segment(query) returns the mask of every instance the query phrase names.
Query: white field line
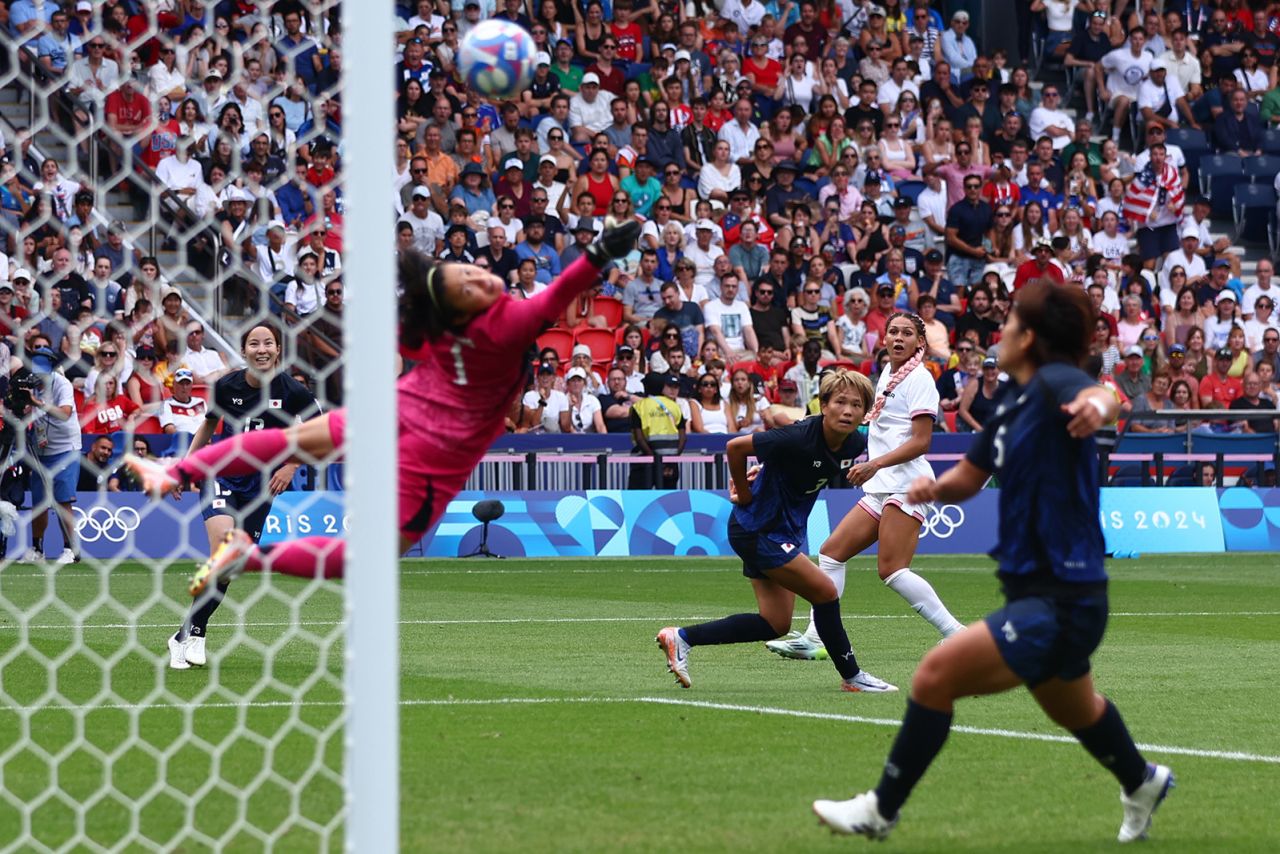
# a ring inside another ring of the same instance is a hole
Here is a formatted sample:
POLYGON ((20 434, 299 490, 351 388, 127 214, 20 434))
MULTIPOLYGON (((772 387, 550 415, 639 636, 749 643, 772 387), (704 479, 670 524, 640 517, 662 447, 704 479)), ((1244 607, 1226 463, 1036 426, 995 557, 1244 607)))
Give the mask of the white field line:
MULTIPOLYGON (((896 728, 902 723, 898 719, 792 709, 651 696, 633 697, 589 697, 517 697, 472 699, 460 698, 410 699, 400 701, 401 707, 441 707, 527 705, 605 704, 651 704, 757 714, 896 728)), ((106 704, 95 706, 54 706, 31 708, 0 707, 0 711, 27 716, 44 711, 83 712, 105 710, 150 711, 169 709, 176 711, 191 711, 215 709, 258 709, 344 706, 341 701, 298 701, 277 700, 256 702, 218 702, 194 704, 106 704)), ((1144 752, 1237 762, 1249 762, 1280 765, 1280 756, 1241 751, 1233 751, 1144 743, 1137 746, 1144 752)), ((1076 745, 1076 738, 1064 735, 997 728, 954 725, 952 732, 1017 740, 1076 745)))
MULTIPOLYGON (((665 616, 650 617, 632 616, 513 618, 463 619, 415 619, 398 621, 401 626, 505 625, 538 624, 645 623, 668 625, 680 625, 716 618, 710 615, 677 617, 665 616)), ((1280 611, 1202 611, 1198 612, 1112 612, 1109 616, 1113 618, 1187 618, 1222 617, 1269 617, 1280 616, 1280 611)), ((78 625, 68 622, 51 624, 30 624, 26 628, 30 630, 56 630, 74 628, 90 630, 153 629, 172 628, 175 622, 157 623, 84 623, 78 625)), ((332 627, 346 624, 341 621, 318 621, 308 620, 304 622, 282 621, 253 621, 218 625, 218 629, 255 628, 286 628, 332 627)), ((844 620, 854 622, 861 620, 916 620, 915 615, 902 614, 886 615, 868 615, 846 614, 844 620)), ((2 623, 0 633, 20 628, 18 623, 2 623)), ((802 612, 796 612, 797 619, 806 615, 802 612)))

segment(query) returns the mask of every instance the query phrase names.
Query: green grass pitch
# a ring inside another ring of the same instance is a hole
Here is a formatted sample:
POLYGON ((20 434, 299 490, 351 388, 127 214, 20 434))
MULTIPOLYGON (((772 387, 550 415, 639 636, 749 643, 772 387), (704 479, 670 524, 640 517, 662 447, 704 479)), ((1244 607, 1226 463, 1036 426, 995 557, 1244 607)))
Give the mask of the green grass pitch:
MULTIPOLYGON (((659 628, 752 609, 750 588, 732 561, 704 559, 405 561, 402 578, 402 841, 404 851, 654 851, 713 852, 844 851, 867 843, 829 836, 808 810, 815 797, 846 797, 873 786, 903 710, 905 695, 842 695, 831 663, 781 661, 757 645, 694 649, 691 691, 676 687, 652 638, 659 628)), ((0 574, 0 850, 24 832, 23 804, 39 804, 26 819, 38 845, 84 849, 119 845, 136 831, 164 850, 312 850, 341 847, 341 586, 276 577, 239 580, 210 628, 211 668, 179 672, 163 669, 164 640, 180 612, 186 566, 163 571, 127 563, 107 573, 77 566, 50 573, 15 565, 0 574)), ((1172 765, 1179 784, 1158 814, 1146 850, 1166 852, 1279 851, 1280 727, 1275 724, 1280 670, 1280 560, 1275 555, 1151 556, 1112 564, 1112 621, 1094 665, 1099 686, 1116 702, 1149 758, 1172 765)), ((1115 782, 1075 744, 1035 738, 1060 735, 1023 691, 958 704, 957 731, 904 810, 901 824, 883 850, 970 852, 1111 851, 1121 815, 1115 782)), ((866 669, 907 689, 915 663, 936 641, 935 632, 876 579, 869 560, 853 561, 843 604, 846 626, 866 669)), ((916 561, 958 617, 976 620, 999 602, 989 560, 968 556, 916 561)))

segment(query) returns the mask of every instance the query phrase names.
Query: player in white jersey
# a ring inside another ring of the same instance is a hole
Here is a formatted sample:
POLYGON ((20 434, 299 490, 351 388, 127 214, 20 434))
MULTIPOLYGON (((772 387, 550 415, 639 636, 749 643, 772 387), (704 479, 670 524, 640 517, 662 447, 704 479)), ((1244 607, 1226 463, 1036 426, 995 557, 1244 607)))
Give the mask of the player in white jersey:
MULTIPOLYGON (((843 593, 847 560, 879 541, 877 565, 880 578, 945 637, 963 628, 943 604, 930 584, 910 568, 922 525, 932 507, 908 502, 906 494, 916 477, 934 478, 931 466, 924 457, 929 450, 940 399, 932 376, 923 365, 925 334, 923 322, 914 314, 899 312, 889 317, 884 338, 890 360, 877 385, 876 400, 868 417, 868 461, 851 468, 849 482, 863 488, 865 495, 820 548, 819 565, 832 579, 838 592, 843 593)), ((770 650, 787 658, 808 659, 826 658, 811 618, 807 631, 766 643, 770 650)))

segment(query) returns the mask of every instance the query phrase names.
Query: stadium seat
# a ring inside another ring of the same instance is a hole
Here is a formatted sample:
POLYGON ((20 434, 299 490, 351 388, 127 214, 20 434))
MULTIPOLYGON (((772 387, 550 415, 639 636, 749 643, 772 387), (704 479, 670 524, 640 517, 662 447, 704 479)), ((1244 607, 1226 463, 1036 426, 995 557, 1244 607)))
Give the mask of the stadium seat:
POLYGON ((923 181, 909 180, 897 183, 897 192, 900 197, 904 197, 910 199, 913 205, 917 202, 918 196, 926 189, 926 185, 923 181))
POLYGON ((944 411, 943 413, 948 432, 957 433, 958 412, 955 410, 944 411))
POLYGON ((571 357, 574 340, 573 333, 567 330, 553 328, 546 331, 536 339, 539 350, 550 347, 555 350, 562 363, 567 363, 571 357))
POLYGON ((612 297, 602 297, 595 297, 594 306, 595 313, 605 318, 609 329, 617 328, 622 321, 623 305, 619 299, 612 297))
POLYGON ((1262 148, 1265 154, 1272 155, 1276 155, 1280 154, 1280 129, 1274 128, 1266 128, 1263 133, 1262 148))
POLYGON ((1186 464, 1179 467, 1172 472, 1165 483, 1166 486, 1175 487, 1184 487, 1197 485, 1195 482, 1195 466, 1191 464, 1186 464))
POLYGON ((1185 157, 1190 182, 1192 186, 1197 186, 1199 178, 1199 162, 1212 151, 1205 132, 1187 128, 1169 128, 1166 133, 1166 143, 1178 145, 1185 157))
POLYGON ((1247 180, 1244 174, 1242 158, 1237 155, 1227 154, 1213 154, 1201 158, 1199 165, 1199 184, 1201 193, 1210 199, 1212 216, 1228 217, 1231 213, 1234 188, 1247 180))
POLYGON ((1250 178, 1251 183, 1272 186, 1277 174, 1280 173, 1280 156, 1264 154, 1260 156, 1245 158, 1243 164, 1244 174, 1250 178))
POLYGON ((845 369, 851 371, 857 371, 858 367, 857 363, 847 360, 835 360, 827 363, 827 367, 845 369))
POLYGON ((1192 434, 1192 452, 1200 454, 1274 454, 1277 448, 1277 434, 1273 433, 1257 434, 1192 434))
POLYGON ((1277 194, 1272 186, 1263 184, 1240 184, 1234 187, 1232 199, 1232 215, 1236 231, 1236 242, 1245 242, 1255 244, 1268 244, 1270 227, 1276 216, 1277 194))
POLYGON ((1127 486, 1147 486, 1150 482, 1150 475, 1146 465, 1142 463, 1127 463, 1117 467, 1115 473, 1110 480, 1110 485, 1114 487, 1127 486))
POLYGON ((1115 449, 1115 453, 1130 454, 1182 453, 1187 452, 1186 435, 1182 434, 1127 433, 1121 436, 1115 449))
POLYGON ((164 431, 157 416, 149 416, 138 423, 134 429, 134 434, 148 435, 163 434, 164 431))
POLYGON ((593 364, 606 366, 612 363, 614 352, 614 334, 610 330, 594 328, 583 328, 577 334, 575 343, 587 346, 591 351, 593 364))

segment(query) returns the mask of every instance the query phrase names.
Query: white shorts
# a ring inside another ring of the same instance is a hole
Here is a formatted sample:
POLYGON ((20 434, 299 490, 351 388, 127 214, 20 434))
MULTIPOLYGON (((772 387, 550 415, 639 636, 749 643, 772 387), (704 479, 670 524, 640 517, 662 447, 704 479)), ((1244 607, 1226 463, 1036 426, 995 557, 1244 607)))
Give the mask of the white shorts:
POLYGON ((903 512, 914 517, 923 524, 929 516, 933 509, 930 504, 912 504, 908 502, 905 493, 865 493, 858 505, 876 519, 880 519, 886 506, 896 506, 903 512))

